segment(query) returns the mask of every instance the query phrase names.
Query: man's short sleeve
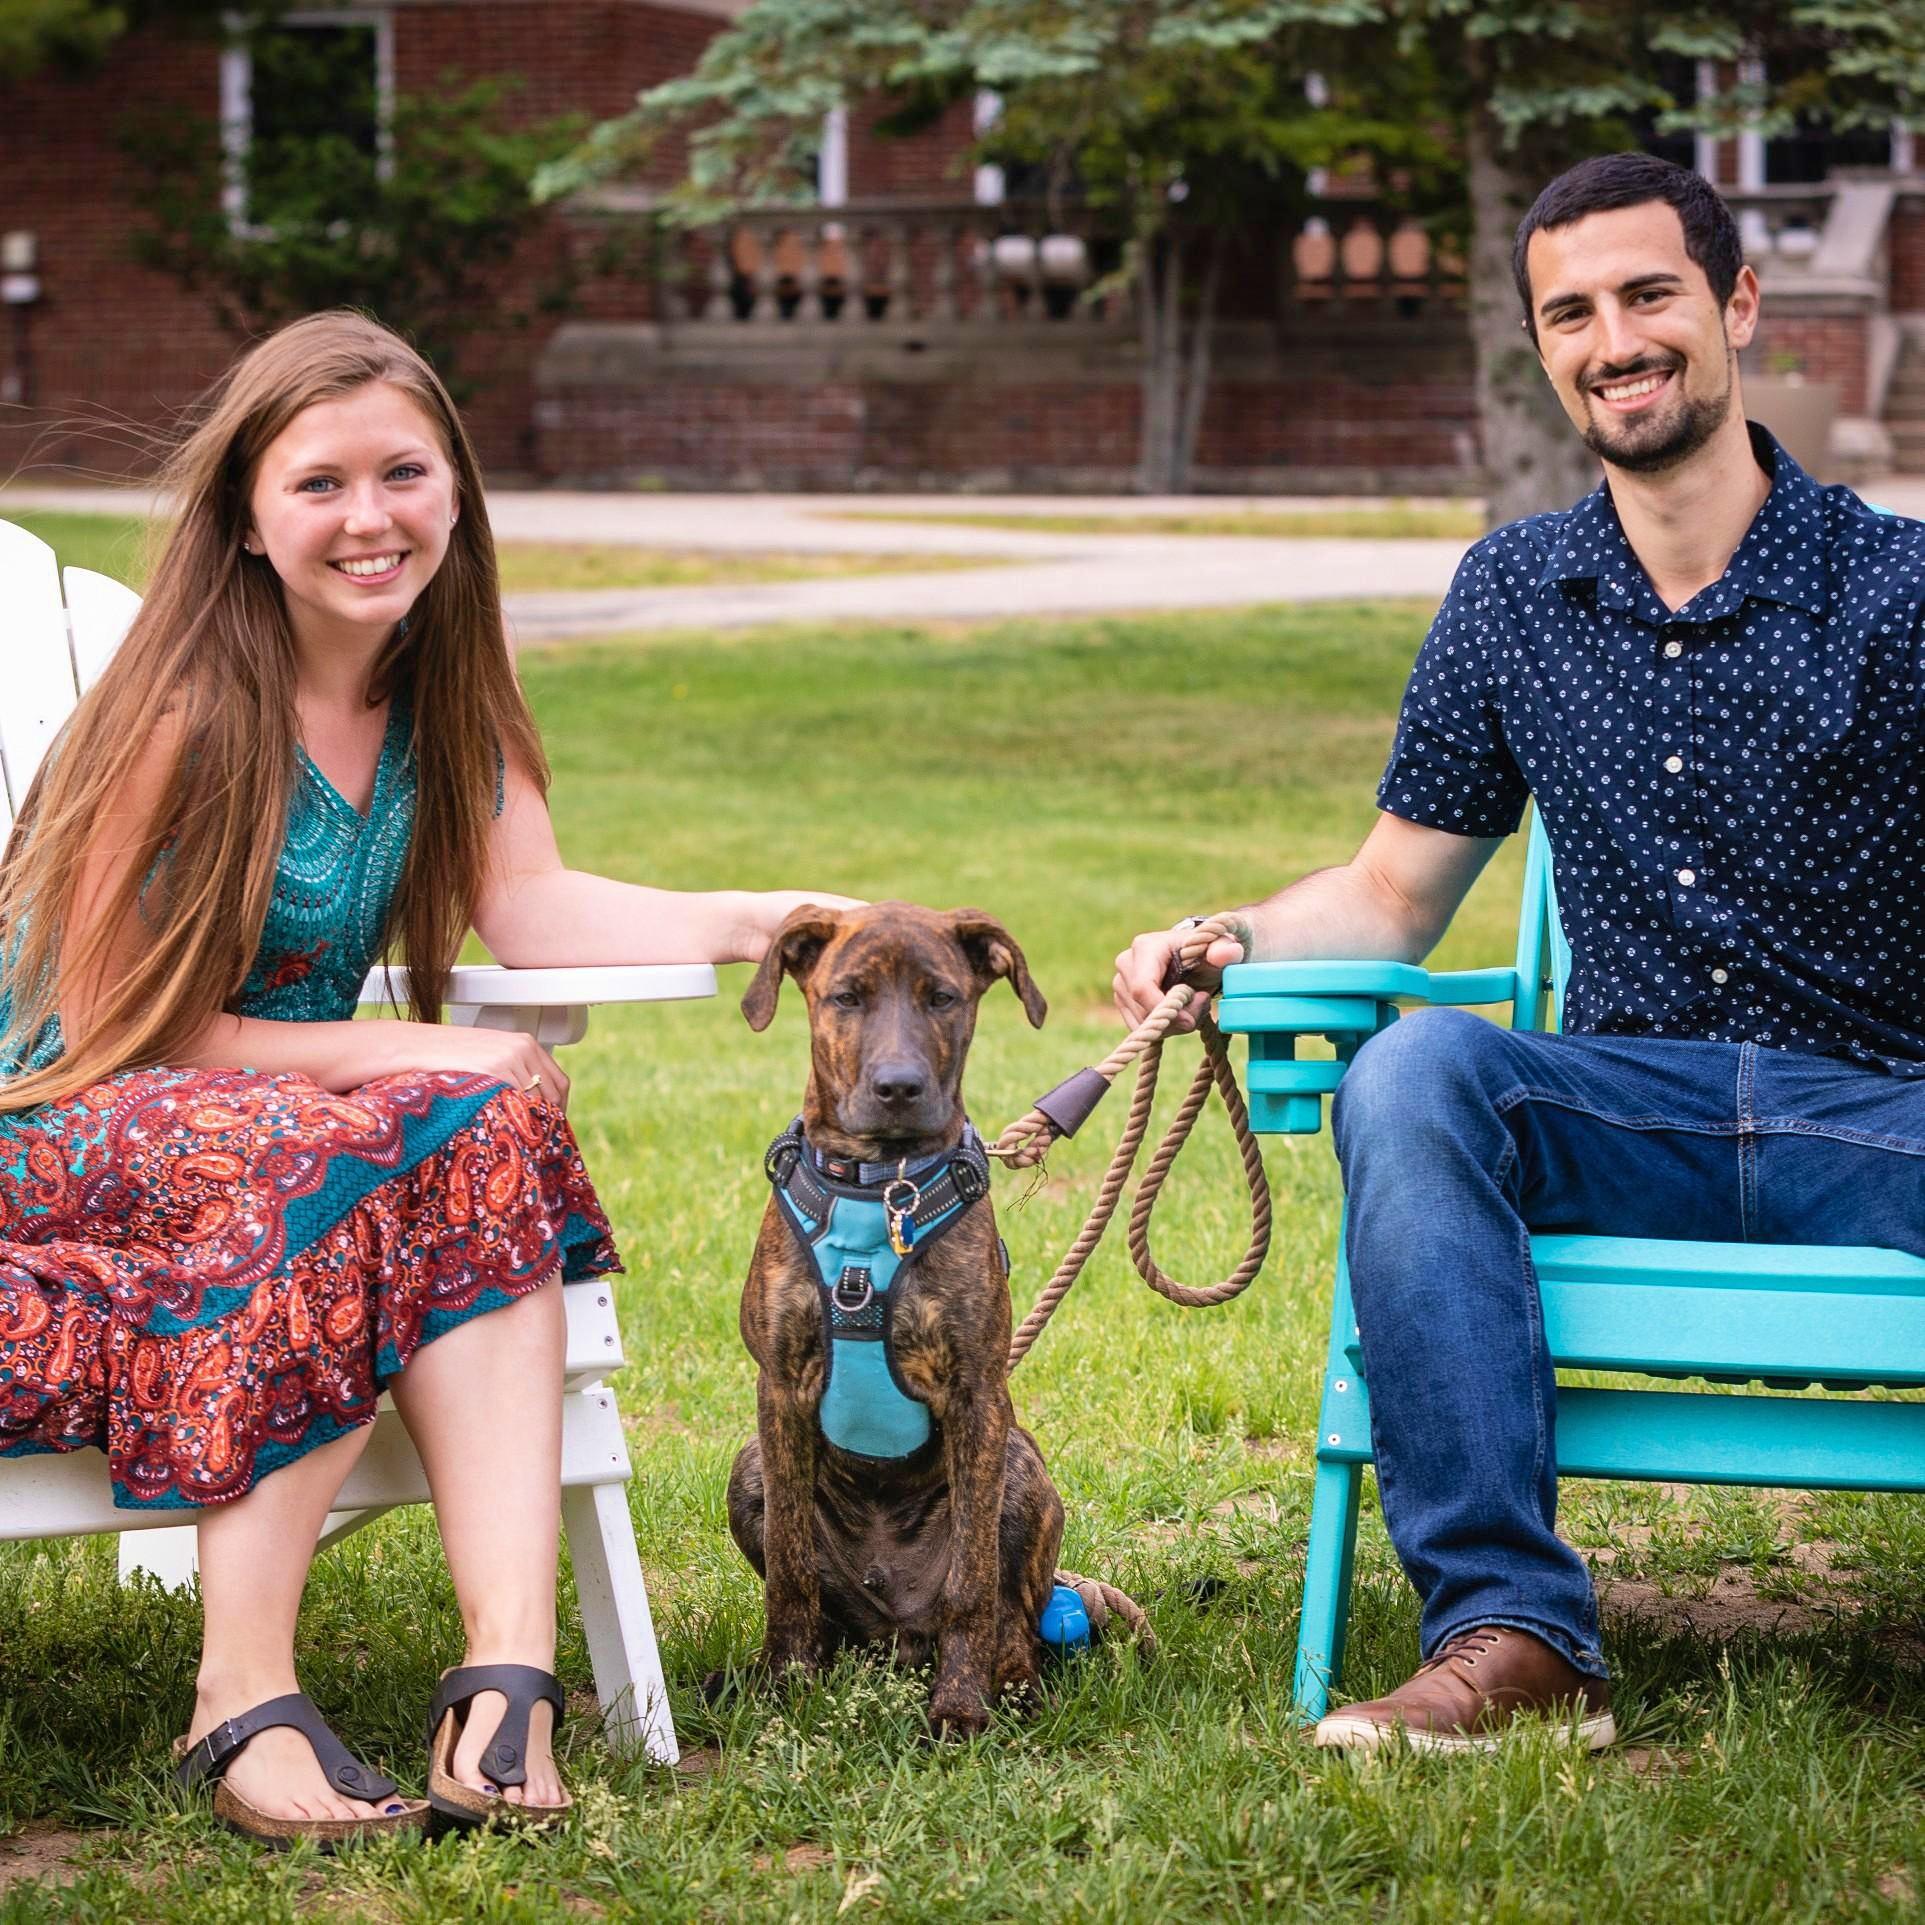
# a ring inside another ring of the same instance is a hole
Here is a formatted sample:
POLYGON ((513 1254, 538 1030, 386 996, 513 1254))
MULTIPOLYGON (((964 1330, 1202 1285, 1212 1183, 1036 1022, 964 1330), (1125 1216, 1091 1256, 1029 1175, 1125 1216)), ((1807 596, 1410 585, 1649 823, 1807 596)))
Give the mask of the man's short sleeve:
POLYGON ((1420 651, 1405 692, 1391 754, 1378 791, 1379 808, 1404 820, 1466 836, 1494 838, 1517 830, 1530 791, 1501 733, 1489 658, 1482 631, 1488 619, 1488 562, 1481 544, 1465 557, 1420 651))

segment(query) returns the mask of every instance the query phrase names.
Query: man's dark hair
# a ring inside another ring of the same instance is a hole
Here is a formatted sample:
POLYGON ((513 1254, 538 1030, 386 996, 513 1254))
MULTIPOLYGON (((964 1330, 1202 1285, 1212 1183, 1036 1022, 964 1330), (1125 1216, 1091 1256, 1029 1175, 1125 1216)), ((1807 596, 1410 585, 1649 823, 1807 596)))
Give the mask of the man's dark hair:
POLYGON ((1728 302, 1743 258, 1736 223, 1720 193, 1699 173, 1643 152, 1623 152, 1588 159, 1565 171, 1542 190, 1517 230, 1512 259, 1514 279, 1532 341, 1538 337, 1527 264, 1528 243, 1535 232, 1568 226, 1592 214, 1660 201, 1675 209, 1680 219, 1687 256, 1703 270, 1720 309, 1728 302))

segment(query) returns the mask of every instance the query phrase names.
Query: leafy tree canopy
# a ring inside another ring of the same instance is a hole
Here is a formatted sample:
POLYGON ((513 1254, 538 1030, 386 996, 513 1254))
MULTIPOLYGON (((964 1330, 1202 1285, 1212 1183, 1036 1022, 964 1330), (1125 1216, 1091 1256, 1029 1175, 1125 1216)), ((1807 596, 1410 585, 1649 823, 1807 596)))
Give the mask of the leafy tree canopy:
MULTIPOLYGON (((21 81, 44 69, 77 69, 96 63, 124 33, 149 20, 163 19, 198 29, 218 27, 225 10, 219 0, 5 0, 0 0, 0 84, 21 81)), ((272 12, 288 0, 270 0, 249 10, 257 15, 272 12)))

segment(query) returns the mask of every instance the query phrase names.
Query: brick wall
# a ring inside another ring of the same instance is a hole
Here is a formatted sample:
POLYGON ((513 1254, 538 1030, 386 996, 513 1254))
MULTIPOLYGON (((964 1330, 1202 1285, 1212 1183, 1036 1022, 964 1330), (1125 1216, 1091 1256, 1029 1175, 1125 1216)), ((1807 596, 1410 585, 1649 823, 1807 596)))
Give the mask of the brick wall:
POLYGON ((1838 411, 1846 415, 1862 414, 1867 409, 1867 323, 1863 313, 1824 315, 1775 313, 1767 299, 1757 335, 1740 360, 1745 377, 1778 378, 1771 362, 1779 355, 1796 356, 1806 382, 1833 384, 1838 388, 1838 411))
POLYGON ((851 112, 848 139, 849 193, 852 200, 897 199, 943 202, 970 202, 974 196, 974 168, 968 154, 974 143, 973 102, 967 98, 952 104, 933 125, 919 129, 913 136, 890 136, 876 131, 881 110, 872 106, 851 112))
POLYGON ((1893 312, 1925 312, 1925 196, 1901 195, 1893 207, 1887 241, 1890 275, 1890 304, 1893 312))
MULTIPOLYGON (((855 331, 832 342, 785 336, 771 326, 732 354, 730 331, 692 329, 668 341, 644 330, 566 329, 543 366, 536 412, 538 469, 545 478, 568 483, 844 490, 950 487, 1107 490, 1131 487, 1139 453, 1141 390, 1135 346, 1127 335, 1066 325, 1013 327, 1002 342, 965 330, 931 330, 920 354, 855 331)), ((1197 485, 1238 490, 1467 488, 1475 480, 1476 430, 1468 338, 1461 315, 1446 312, 1416 323, 1330 324, 1284 341, 1270 327, 1224 329, 1199 440, 1197 485)))
MULTIPOLYGON (((44 75, 0 92, 0 225, 37 232, 44 297, 30 312, 34 411, 0 410, 0 474, 31 460, 104 473, 136 472, 151 464, 141 433, 163 427, 229 362, 238 344, 217 326, 204 299, 130 263, 127 241, 134 222, 116 130, 135 104, 211 116, 219 109, 219 43, 174 29, 153 29, 126 38, 97 72, 79 77, 44 75), (84 429, 88 420, 136 424, 101 437, 84 429)), ((420 93, 449 80, 515 73, 524 81, 505 109, 512 118, 539 119, 574 110, 601 118, 623 111, 640 89, 686 71, 722 22, 712 14, 616 0, 405 0, 392 8, 396 90, 420 93)), ((487 305, 504 323, 469 337, 461 372, 481 385, 468 413, 484 460, 494 471, 526 469, 532 450, 530 369, 557 317, 540 311, 539 298, 574 260, 585 312, 638 319, 649 311, 642 277, 588 271, 605 235, 558 219, 546 223, 489 291, 487 305)), ((680 157, 665 150, 650 171, 671 178, 680 157)))
MULTIPOLYGON (((115 474, 148 466, 150 437, 230 359, 231 343, 213 322, 203 300, 133 265, 128 252, 127 167, 117 145, 118 128, 134 105, 212 116, 219 109, 218 55, 212 42, 154 31, 132 38, 100 72, 81 76, 51 75, 0 92, 0 227, 36 233, 42 298, 23 312, 32 375, 31 409, 0 408, 0 473, 10 473, 29 457, 68 464, 87 472, 115 474)), ((9 365, 10 342, 0 339, 0 369, 9 365)))

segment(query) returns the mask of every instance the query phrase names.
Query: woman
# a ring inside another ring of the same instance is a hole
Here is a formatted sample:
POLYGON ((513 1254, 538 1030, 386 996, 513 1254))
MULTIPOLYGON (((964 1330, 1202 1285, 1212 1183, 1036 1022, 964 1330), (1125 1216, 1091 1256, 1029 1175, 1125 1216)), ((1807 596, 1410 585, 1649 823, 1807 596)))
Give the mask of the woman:
POLYGON ((452 1820, 553 1818, 567 1803, 552 1755, 563 1313, 559 1285, 615 1267, 607 1225, 563 1116, 567 1079, 533 1039, 437 1021, 447 976, 469 927, 508 966, 758 959, 789 908, 835 895, 666 893, 565 870, 548 819, 543 751, 509 661, 479 473, 453 404, 422 358, 374 321, 334 312, 295 323, 254 347, 223 380, 170 476, 179 517, 132 628, 40 771, 0 868, 0 1455, 104 1446, 121 1506, 196 1511, 205 1626, 194 1718, 179 1750, 186 1783, 214 1780, 218 1814, 259 1837, 338 1839, 420 1824, 424 1810, 347 1756, 297 1689, 291 1641, 312 1547, 387 1388, 423 1457, 466 1630, 466 1656, 438 1694, 430 1798, 452 1820), (350 1021, 365 969, 392 944, 409 963, 412 1021, 350 1021))

